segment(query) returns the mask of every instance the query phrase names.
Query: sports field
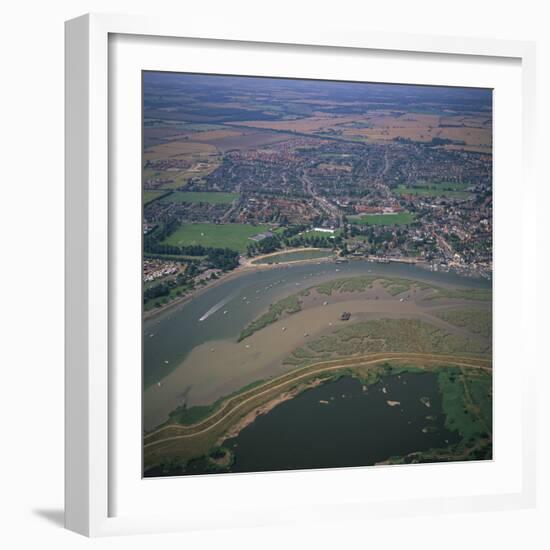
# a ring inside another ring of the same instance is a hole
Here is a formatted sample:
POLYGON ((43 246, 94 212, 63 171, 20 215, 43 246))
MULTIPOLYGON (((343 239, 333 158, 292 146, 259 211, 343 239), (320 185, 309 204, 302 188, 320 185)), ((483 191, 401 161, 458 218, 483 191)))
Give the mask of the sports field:
POLYGON ((415 217, 410 212, 402 212, 404 213, 386 214, 372 214, 357 216, 351 216, 348 218, 351 223, 362 225, 405 225, 413 223, 415 221, 415 217))
POLYGON ((198 203, 221 204, 229 204, 235 200, 238 196, 238 193, 220 192, 187 192, 177 191, 162 199, 163 203, 171 202, 176 203, 198 203))
POLYGON ((176 246, 197 245, 199 244, 207 247, 228 248, 241 252, 246 250, 247 245, 251 243, 250 237, 269 230, 269 226, 265 225, 233 224, 222 224, 197 223, 193 224, 183 224, 162 243, 176 246))

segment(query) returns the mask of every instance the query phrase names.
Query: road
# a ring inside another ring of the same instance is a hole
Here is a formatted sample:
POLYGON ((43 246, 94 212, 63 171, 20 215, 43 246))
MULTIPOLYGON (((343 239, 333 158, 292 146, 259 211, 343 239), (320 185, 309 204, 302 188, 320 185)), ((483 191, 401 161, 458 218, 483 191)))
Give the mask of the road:
POLYGON ((327 214, 333 223, 337 223, 341 228, 343 225, 343 216, 338 207, 324 197, 315 192, 313 182, 304 173, 301 176, 305 192, 309 194, 320 208, 327 214))
POLYGON ((438 245, 443 252, 446 258, 451 260, 454 256, 454 251, 450 244, 440 235, 434 232, 433 235, 435 238, 438 245))

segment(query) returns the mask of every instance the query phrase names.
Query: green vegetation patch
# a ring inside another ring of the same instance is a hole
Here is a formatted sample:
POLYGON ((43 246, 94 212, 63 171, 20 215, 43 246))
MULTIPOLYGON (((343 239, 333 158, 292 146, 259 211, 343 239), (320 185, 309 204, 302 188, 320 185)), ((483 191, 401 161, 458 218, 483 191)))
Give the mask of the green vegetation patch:
POLYGON ((384 319, 378 320, 359 322, 347 325, 335 330, 331 333, 320 337, 297 349, 283 363, 299 366, 303 366, 323 360, 349 356, 383 352, 404 352, 450 354, 459 353, 463 355, 487 355, 491 353, 490 343, 454 334, 434 325, 417 320, 409 319, 384 319))
POLYGON ((368 214, 357 216, 351 216, 347 219, 353 224, 366 225, 405 225, 412 224, 415 220, 414 215, 408 212, 401 212, 403 213, 385 214, 368 214))
POLYGON ((210 405, 197 405, 188 408, 186 405, 179 406, 170 413, 169 417, 168 424, 176 423, 180 424, 189 425, 195 424, 207 418, 217 410, 223 402, 230 398, 238 395, 264 383, 264 380, 258 380, 243 387, 227 396, 220 398, 210 405))
MULTIPOLYGON (((153 285, 156 287, 160 286, 161 288, 157 295, 153 294, 148 297, 144 291, 144 303, 143 307, 144 311, 149 311, 166 305, 177 298, 179 298, 195 288, 195 284, 191 281, 187 281, 180 283, 174 283, 173 285, 169 285, 164 282, 153 285)), ((146 382, 146 387, 155 381, 151 380, 146 382)))
POLYGON ((171 194, 171 191, 167 190, 145 190, 143 193, 143 205, 146 205, 154 201, 158 200, 171 194))
POLYGON ((470 308, 462 308, 434 313, 441 319, 452 324, 466 329, 473 333, 486 337, 490 337, 492 333, 492 313, 490 309, 470 308))
POLYGON ((254 260, 251 263, 255 265, 268 264, 275 264, 295 261, 320 259, 330 257, 335 253, 330 249, 322 249, 320 250, 309 250, 288 252, 284 252, 267 257, 254 260))
POLYGON ((465 190, 468 184, 462 183, 441 182, 428 184, 427 183, 409 186, 400 185, 393 190, 400 195, 409 195, 429 197, 445 196, 452 198, 465 198, 470 194, 465 190))
POLYGON ((419 290, 425 290, 431 288, 435 288, 431 285, 418 281, 414 281, 406 279, 398 278, 392 278, 390 279, 381 279, 380 284, 384 287, 387 292, 393 296, 395 296, 404 292, 411 290, 413 287, 419 290))
POLYGON ((143 180, 146 181, 150 179, 164 180, 162 184, 162 190, 167 191, 175 190, 187 184, 188 180, 194 175, 199 175, 195 172, 192 172, 188 170, 184 170, 175 172, 163 170, 144 169, 143 174, 143 180))
POLYGON ((239 336, 238 341, 241 341, 256 332, 275 322, 285 314, 290 314, 295 313, 301 310, 301 301, 299 295, 295 294, 285 298, 275 303, 270 305, 269 310, 244 328, 239 336))
POLYGON ((266 225, 230 224, 194 223, 192 224, 183 224, 165 239, 161 244, 165 244, 178 247, 192 245, 201 245, 205 247, 224 248, 228 248, 240 252, 244 252, 249 241, 250 237, 269 230, 271 228, 266 225))
POLYGON ((434 292, 423 299, 430 300, 442 298, 461 299, 469 300, 486 301, 492 300, 492 289, 464 288, 448 288, 434 287, 434 292))
POLYGON ((440 365, 437 369, 438 382, 442 398, 442 409, 445 416, 445 427, 449 430, 458 432, 461 438, 459 442, 443 448, 435 448, 424 451, 414 452, 404 456, 393 456, 381 463, 386 464, 401 464, 474 460, 490 460, 492 456, 492 373, 479 369, 468 369, 453 367, 442 368, 440 365))
POLYGON ((479 437, 488 437, 492 432, 492 377, 490 373, 478 370, 453 368, 440 371, 438 375, 438 381, 442 397, 442 406, 446 417, 445 426, 450 430, 458 431, 465 441, 473 444, 479 437))
POLYGON ((239 197, 237 193, 223 192, 194 192, 176 191, 163 198, 161 202, 166 203, 197 203, 220 204, 229 204, 239 197))
POLYGON ((314 289, 321 294, 330 295, 334 292, 363 292, 373 288, 373 283, 376 281, 384 287, 386 291, 393 295, 397 295, 414 287, 423 290, 431 288, 438 288, 423 282, 400 278, 382 278, 378 276, 361 276, 355 277, 335 279, 310 288, 309 291, 314 289))
POLYGON ((186 260, 199 262, 207 257, 206 255, 200 256, 195 256, 179 254, 162 254, 148 253, 144 253, 142 257, 149 259, 160 259, 170 261, 184 261, 186 260))
POLYGON ((431 364, 424 365, 420 364, 403 362, 397 362, 387 361, 380 365, 374 366, 371 365, 367 366, 361 365, 350 367, 349 371, 349 375, 357 379, 366 386, 378 383, 381 379, 389 376, 393 376, 405 373, 410 373, 414 374, 423 373, 436 370, 442 367, 431 364))
POLYGON ((335 279, 310 288, 307 290, 316 290, 319 294, 330 295, 334 292, 361 292, 372 288, 372 286, 377 277, 373 276, 364 276, 362 277, 358 277, 335 279))

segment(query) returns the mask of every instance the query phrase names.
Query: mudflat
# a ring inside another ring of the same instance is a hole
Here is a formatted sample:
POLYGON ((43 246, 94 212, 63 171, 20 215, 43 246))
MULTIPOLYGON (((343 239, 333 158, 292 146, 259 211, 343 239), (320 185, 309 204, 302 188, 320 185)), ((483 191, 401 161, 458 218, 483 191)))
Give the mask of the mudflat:
MULTIPOLYGON (((184 403, 188 406, 207 405, 251 383, 271 378, 292 370, 294 366, 283 363, 293 351, 313 340, 355 322, 383 319, 417 319, 444 329, 450 333, 477 338, 464 328, 451 324, 436 316, 438 312, 451 308, 458 308, 471 305, 471 301, 456 299, 423 300, 427 292, 411 290, 392 296, 382 285, 375 283, 371 289, 361 292, 338 292, 328 296, 312 291, 303 298, 301 311, 281 318, 239 342, 234 339, 212 340, 195 347, 179 365, 158 384, 149 387, 144 394, 144 429, 148 431, 166 421, 170 412, 184 403), (341 315, 344 310, 351 314, 351 320, 341 321, 341 315)), ((487 303, 479 307, 489 307, 487 303)))

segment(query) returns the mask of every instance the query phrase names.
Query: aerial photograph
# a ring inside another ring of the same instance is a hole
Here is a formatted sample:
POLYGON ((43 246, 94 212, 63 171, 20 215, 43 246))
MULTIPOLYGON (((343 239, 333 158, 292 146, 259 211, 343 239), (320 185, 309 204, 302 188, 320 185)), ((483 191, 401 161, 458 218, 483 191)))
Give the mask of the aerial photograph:
POLYGON ((143 71, 142 76, 142 266, 142 365, 135 368, 142 378, 143 477, 154 477, 493 460, 492 260, 492 89, 143 71))

